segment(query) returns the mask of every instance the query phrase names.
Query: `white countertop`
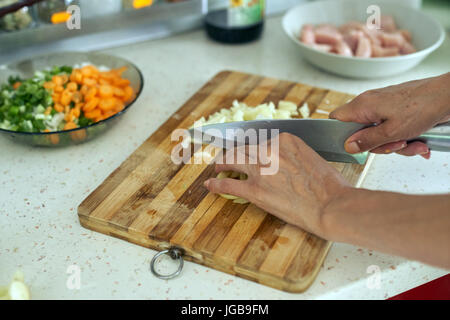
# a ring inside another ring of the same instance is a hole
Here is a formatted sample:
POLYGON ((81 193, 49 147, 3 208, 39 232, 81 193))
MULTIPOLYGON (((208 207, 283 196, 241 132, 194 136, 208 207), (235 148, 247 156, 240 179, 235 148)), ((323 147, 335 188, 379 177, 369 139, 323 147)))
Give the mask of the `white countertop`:
MULTIPOLYGON (((333 245, 313 285, 304 294, 290 294, 189 262, 185 263, 182 273, 178 278, 169 281, 156 279, 149 271, 149 262, 156 252, 124 241, 82 228, 79 223, 76 209, 80 202, 91 192, 176 110, 208 80, 221 70, 230 69, 284 79, 356 94, 368 89, 439 74, 450 71, 450 39, 446 39, 443 45, 420 65, 409 72, 391 78, 366 81, 342 78, 319 71, 301 59, 294 44, 283 34, 279 17, 268 19, 263 37, 259 42, 238 46, 229 46, 211 42, 201 30, 161 40, 145 42, 103 51, 132 60, 145 74, 145 87, 141 97, 114 128, 95 140, 82 145, 59 149, 40 149, 14 144, 5 138, 0 139, 0 259, 0 284, 7 284, 16 269, 22 269, 33 298, 42 299, 334 299, 384 299, 444 275, 448 271, 350 245, 337 243, 333 245), (81 289, 69 289, 66 285, 69 275, 67 271, 72 264, 81 268, 81 289), (367 271, 369 266, 379 266, 380 287, 370 289, 373 278, 367 271)), ((429 162, 418 157, 406 158, 396 155, 376 156, 363 184, 364 188, 414 193, 450 193, 450 155, 434 152, 429 162)))

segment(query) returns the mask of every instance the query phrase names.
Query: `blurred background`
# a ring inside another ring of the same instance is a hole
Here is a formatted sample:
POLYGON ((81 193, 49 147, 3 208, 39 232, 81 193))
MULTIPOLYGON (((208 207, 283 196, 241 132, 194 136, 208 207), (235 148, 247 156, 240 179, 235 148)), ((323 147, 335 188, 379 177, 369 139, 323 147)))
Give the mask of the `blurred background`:
MULTIPOLYGON (((33 55, 66 50, 78 50, 85 51, 102 49, 152 39, 165 37, 178 33, 202 27, 204 15, 209 11, 223 8, 229 5, 230 0, 0 0, 0 64, 29 57, 33 55), (69 29, 66 22, 72 17, 67 10, 72 4, 80 7, 80 28, 69 29)), ((299 3, 318 0, 266 0, 266 16, 279 14, 299 3)), ((445 0, 391 0, 418 7, 429 1, 449 1, 445 0)))

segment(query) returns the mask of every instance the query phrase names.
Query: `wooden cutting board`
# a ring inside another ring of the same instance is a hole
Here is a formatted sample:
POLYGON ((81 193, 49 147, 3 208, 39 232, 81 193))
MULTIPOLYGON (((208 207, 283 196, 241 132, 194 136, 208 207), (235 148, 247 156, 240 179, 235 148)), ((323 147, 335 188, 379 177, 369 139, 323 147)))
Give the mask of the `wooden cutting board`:
MULTIPOLYGON (((213 165, 201 164, 176 165, 171 160, 171 150, 178 142, 171 142, 171 132, 177 128, 189 128, 201 115, 206 117, 222 108, 231 106, 233 100, 243 101, 252 106, 271 101, 277 105, 279 100, 288 100, 296 103, 300 106, 307 101, 313 118, 328 118, 327 113, 354 97, 347 94, 296 83, 236 72, 225 71, 218 74, 198 91, 125 161, 94 191, 79 205, 78 212, 81 226, 147 247, 158 250, 174 247, 181 248, 185 259, 279 289, 291 292, 303 292, 313 282, 330 247, 330 242, 287 224, 253 205, 237 204, 208 192, 202 182, 215 175, 213 165)), ((364 165, 332 163, 352 184, 357 185, 363 171, 364 165)))

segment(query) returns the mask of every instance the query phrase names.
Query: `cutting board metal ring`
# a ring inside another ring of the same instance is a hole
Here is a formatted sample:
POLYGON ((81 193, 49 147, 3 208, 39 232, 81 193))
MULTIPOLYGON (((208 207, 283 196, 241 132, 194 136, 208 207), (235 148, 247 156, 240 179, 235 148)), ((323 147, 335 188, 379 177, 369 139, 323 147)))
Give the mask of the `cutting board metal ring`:
POLYGON ((162 279, 166 280, 174 278, 180 274, 184 266, 183 253, 181 249, 174 247, 167 250, 164 250, 157 253, 152 259, 150 263, 150 269, 153 274, 154 275, 159 278, 162 279), (161 255, 165 254, 169 255, 172 259, 177 260, 179 260, 179 264, 178 268, 174 273, 167 275, 160 274, 160 273, 156 271, 155 266, 156 262, 161 255))

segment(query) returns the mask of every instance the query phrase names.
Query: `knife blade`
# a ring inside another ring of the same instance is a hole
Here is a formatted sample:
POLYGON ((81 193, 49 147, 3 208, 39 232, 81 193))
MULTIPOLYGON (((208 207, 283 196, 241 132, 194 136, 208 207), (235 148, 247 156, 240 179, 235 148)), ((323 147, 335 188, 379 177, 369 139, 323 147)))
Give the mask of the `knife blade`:
POLYGON ((189 132, 194 141, 202 141, 202 143, 211 144, 218 147, 227 148, 237 145, 258 143, 262 141, 271 139, 272 135, 285 132, 290 133, 299 137, 308 145, 328 161, 364 164, 367 159, 369 153, 350 154, 345 151, 344 147, 344 143, 347 138, 357 131, 367 127, 367 125, 349 122, 343 122, 332 119, 286 119, 284 120, 259 120, 232 122, 208 125, 189 129, 189 132), (243 135, 242 132, 247 133, 252 130, 256 131, 257 135, 257 141, 251 142, 248 135, 243 135), (279 131, 275 134, 274 129, 279 131))
MULTIPOLYGON (((368 156, 368 152, 353 154, 347 153, 344 148, 344 143, 351 135, 360 130, 374 125, 361 124, 350 122, 343 122, 333 119, 293 119, 271 120, 257 120, 233 122, 214 124, 189 129, 189 133, 194 140, 224 148, 229 148, 237 145, 258 143, 264 140, 271 139, 274 133, 273 129, 278 130, 274 135, 285 132, 298 136, 308 145, 327 161, 353 163, 364 164, 368 156), (249 137, 242 133, 248 132, 253 129, 257 134, 260 130, 265 130, 265 134, 257 135, 257 141, 250 141, 249 137)), ((450 121, 436 126, 418 137, 408 140, 408 142, 419 141, 426 143, 431 150, 447 152, 450 152, 450 121)))

